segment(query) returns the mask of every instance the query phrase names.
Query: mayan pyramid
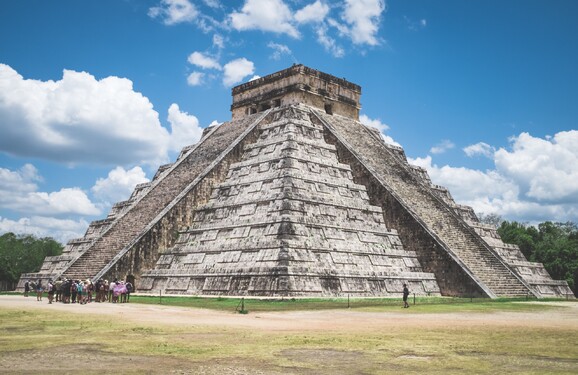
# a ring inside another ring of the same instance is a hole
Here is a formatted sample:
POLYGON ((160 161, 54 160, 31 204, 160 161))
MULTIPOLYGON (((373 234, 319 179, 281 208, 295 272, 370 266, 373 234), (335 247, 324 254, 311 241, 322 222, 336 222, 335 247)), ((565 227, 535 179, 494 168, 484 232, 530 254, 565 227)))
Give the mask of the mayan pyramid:
POLYGON ((21 275, 19 289, 27 279, 53 279, 60 277, 79 279, 130 279, 140 293, 198 295, 265 296, 400 296, 404 282, 418 295, 476 296, 565 296, 571 292, 566 282, 552 280, 541 264, 528 262, 516 246, 503 244, 494 228, 480 224, 471 208, 456 204, 447 189, 432 184, 425 170, 409 165, 402 149, 385 143, 377 130, 364 126, 358 121, 361 89, 358 85, 301 65, 294 66, 233 88, 232 120, 208 129, 197 144, 184 148, 175 163, 161 167, 150 183, 138 185, 129 200, 115 204, 107 218, 91 223, 84 237, 68 242, 61 256, 47 257, 39 273, 21 275))

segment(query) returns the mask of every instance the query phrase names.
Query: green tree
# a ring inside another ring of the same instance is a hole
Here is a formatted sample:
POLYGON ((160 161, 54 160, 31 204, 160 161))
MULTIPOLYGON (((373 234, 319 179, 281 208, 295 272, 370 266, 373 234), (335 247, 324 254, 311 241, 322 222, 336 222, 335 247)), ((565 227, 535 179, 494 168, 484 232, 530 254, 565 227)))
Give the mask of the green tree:
POLYGON ((17 235, 9 232, 0 236, 0 280, 11 283, 15 283, 19 280, 21 273, 38 272, 46 256, 54 256, 62 254, 63 245, 51 238, 37 238, 31 235, 17 235))
POLYGON ((530 260, 535 250, 536 242, 539 236, 538 231, 533 227, 513 221, 514 222, 503 221, 497 230, 499 235, 505 243, 515 244, 518 245, 525 257, 530 260))
POLYGON ((545 267, 554 279, 566 280, 576 295, 577 288, 575 275, 578 268, 578 242, 577 237, 578 229, 575 223, 559 223, 545 222, 538 225, 539 236, 539 240, 536 245, 535 251, 531 260, 543 263, 545 267))
POLYGON ((576 296, 577 295, 578 285, 578 228, 576 224, 570 222, 562 223, 545 222, 538 225, 538 228, 526 224, 504 221, 498 229, 498 233, 504 242, 518 245, 527 259, 531 261, 542 263, 553 279, 567 281, 576 296))

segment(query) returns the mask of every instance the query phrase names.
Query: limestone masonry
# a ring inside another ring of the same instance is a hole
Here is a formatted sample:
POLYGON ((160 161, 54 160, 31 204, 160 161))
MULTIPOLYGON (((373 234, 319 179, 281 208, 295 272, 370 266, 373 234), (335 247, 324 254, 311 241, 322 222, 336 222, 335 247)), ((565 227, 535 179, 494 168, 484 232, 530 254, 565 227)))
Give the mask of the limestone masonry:
POLYGON ((233 88, 232 121, 208 129, 197 144, 184 148, 175 163, 160 167, 151 183, 138 185, 129 200, 115 204, 107 218, 91 223, 84 237, 68 242, 61 256, 46 258, 39 273, 22 275, 18 286, 21 290, 26 280, 64 277, 76 279, 130 279, 140 293, 202 295, 263 296, 399 296, 405 282, 416 295, 474 296, 531 296, 544 297, 573 295, 566 282, 552 280, 541 264, 528 262, 516 246, 503 243, 494 228, 481 224, 471 208, 456 204, 447 189, 432 184, 425 170, 408 164, 402 149, 385 143, 377 130, 363 125, 358 121, 361 87, 349 82, 301 65, 295 65, 287 69, 233 88))

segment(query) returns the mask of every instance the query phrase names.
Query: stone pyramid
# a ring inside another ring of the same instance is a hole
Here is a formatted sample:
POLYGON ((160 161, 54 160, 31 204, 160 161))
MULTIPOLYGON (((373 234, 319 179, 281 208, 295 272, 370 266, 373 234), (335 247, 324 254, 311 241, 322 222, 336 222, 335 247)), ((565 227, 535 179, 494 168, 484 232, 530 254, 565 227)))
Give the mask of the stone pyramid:
POLYGON ((115 205, 106 219, 91 223, 84 238, 68 242, 62 256, 47 257, 39 273, 22 275, 19 287, 29 278, 115 278, 132 280, 139 292, 159 294, 291 296, 399 296, 404 282, 418 295, 482 296, 565 296, 572 293, 565 282, 552 280, 541 264, 528 262, 517 247, 504 244, 494 230, 479 223, 471 208, 456 204, 447 190, 432 184, 424 170, 408 164, 402 149, 384 143, 378 131, 358 122, 361 88, 345 80, 299 65, 233 88, 232 120, 207 130, 198 144, 183 149, 175 163, 161 167, 151 182, 137 186, 129 200, 115 205))
POLYGON ((143 273, 140 290, 162 290, 169 293, 205 294, 296 295, 338 295, 342 294, 381 295, 401 292, 403 282, 410 283, 413 290, 421 294, 427 292, 440 294, 434 274, 422 272, 416 252, 405 250, 396 231, 386 228, 381 207, 371 205, 365 187, 354 182, 350 167, 339 162, 335 147, 325 141, 323 126, 312 122, 309 107, 289 106, 274 111, 258 125, 255 141, 246 145, 240 161, 230 165, 225 180, 215 185, 208 203, 196 207, 191 225, 182 231, 175 245, 162 253, 153 270, 143 273))

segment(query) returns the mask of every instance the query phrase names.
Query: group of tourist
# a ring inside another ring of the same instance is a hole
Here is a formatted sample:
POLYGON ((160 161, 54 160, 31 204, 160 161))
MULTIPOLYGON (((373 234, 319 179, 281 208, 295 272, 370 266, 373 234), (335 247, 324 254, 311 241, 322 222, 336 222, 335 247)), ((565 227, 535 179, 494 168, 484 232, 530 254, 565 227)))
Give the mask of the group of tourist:
POLYGON ((77 304, 83 304, 95 302, 127 303, 130 299, 130 294, 134 289, 133 285, 128 281, 119 281, 116 279, 111 282, 101 279, 94 283, 90 280, 75 280, 63 278, 59 278, 55 281, 49 280, 48 284, 44 286, 41 279, 35 282, 29 280, 25 282, 24 289, 24 296, 27 297, 31 291, 35 292, 37 297, 37 301, 42 301, 43 294, 46 290, 48 297, 48 303, 57 302, 77 304))

